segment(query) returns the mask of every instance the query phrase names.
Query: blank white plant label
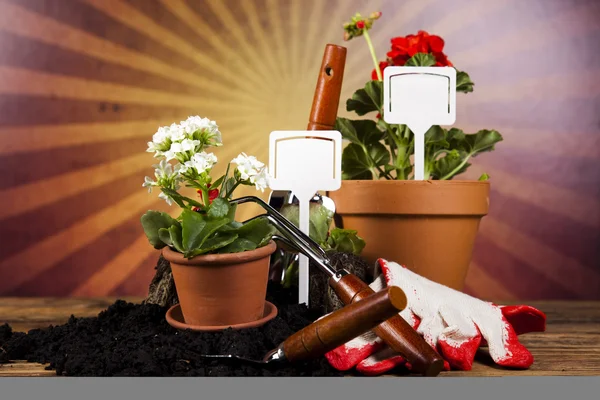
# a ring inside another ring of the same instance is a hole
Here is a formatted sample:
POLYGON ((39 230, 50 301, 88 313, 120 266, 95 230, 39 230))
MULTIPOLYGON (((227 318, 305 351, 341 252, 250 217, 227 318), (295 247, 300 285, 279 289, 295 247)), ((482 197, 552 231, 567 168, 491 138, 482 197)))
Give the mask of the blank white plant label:
POLYGON ((383 80, 383 90, 384 102, 383 117, 384 121, 390 124, 406 124, 415 135, 415 165, 414 169, 415 179, 423 179, 424 151, 424 135, 432 125, 452 125, 456 118, 456 70, 452 67, 415 67, 391 66, 384 69, 383 80))
MULTIPOLYGON (((269 161, 269 172, 272 177, 269 185, 272 190, 290 190, 299 200, 299 227, 302 232, 309 235, 309 202, 319 190, 338 190, 341 185, 341 170, 342 138, 340 132, 336 131, 275 131, 270 134, 269 161)), ((309 294, 309 288, 308 259, 303 255, 299 256, 299 302, 308 304, 309 294)))

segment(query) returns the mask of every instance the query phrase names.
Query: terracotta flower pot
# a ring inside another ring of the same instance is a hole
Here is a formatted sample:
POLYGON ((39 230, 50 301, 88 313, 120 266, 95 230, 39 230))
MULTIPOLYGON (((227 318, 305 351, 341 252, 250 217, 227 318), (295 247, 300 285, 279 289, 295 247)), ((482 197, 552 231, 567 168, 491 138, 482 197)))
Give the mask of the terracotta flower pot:
POLYGON ((257 249, 238 253, 201 255, 188 260, 181 254, 167 247, 163 248, 162 254, 171 264, 173 276, 185 324, 199 326, 215 326, 236 325, 258 320, 263 317, 269 269, 270 256, 276 249, 276 244, 272 241, 267 245, 257 249))
POLYGON ((338 191, 328 193, 334 202, 344 228, 355 229, 366 242, 362 255, 372 266, 378 257, 394 261, 429 279, 458 290, 462 290, 470 262, 474 244, 481 218, 489 212, 489 181, 418 181, 408 180, 390 181, 346 180, 338 191))

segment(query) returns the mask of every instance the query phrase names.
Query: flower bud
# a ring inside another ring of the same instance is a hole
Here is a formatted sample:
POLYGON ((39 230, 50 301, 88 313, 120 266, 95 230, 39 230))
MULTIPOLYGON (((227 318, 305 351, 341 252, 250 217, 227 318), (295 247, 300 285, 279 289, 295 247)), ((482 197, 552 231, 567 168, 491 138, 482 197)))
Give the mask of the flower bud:
POLYGON ((362 20, 361 20, 356 23, 356 27, 359 29, 364 29, 365 27, 365 22, 362 20))
POLYGON ((382 13, 381 11, 376 11, 378 12, 373 12, 370 16, 369 18, 373 20, 377 20, 378 19, 381 17, 382 13))

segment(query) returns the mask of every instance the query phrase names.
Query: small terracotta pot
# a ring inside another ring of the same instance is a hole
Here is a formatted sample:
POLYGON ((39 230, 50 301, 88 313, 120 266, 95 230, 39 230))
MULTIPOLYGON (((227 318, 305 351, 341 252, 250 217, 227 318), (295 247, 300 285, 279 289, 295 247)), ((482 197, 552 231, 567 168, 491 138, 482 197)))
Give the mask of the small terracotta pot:
POLYGON ((270 256, 276 249, 276 244, 272 241, 267 245, 257 249, 238 253, 202 255, 189 259, 168 247, 163 248, 162 255, 170 262, 183 317, 186 324, 198 326, 220 326, 241 324, 257 320, 263 317, 265 306, 270 256))
POLYGON ((394 261, 429 279, 462 291, 470 262, 474 244, 481 218, 489 212, 489 181, 462 181, 458 180, 444 181, 383 180, 379 181, 357 180, 344 180, 339 190, 327 194, 334 202, 344 228, 355 229, 366 242, 362 255, 372 266, 378 258, 394 261))

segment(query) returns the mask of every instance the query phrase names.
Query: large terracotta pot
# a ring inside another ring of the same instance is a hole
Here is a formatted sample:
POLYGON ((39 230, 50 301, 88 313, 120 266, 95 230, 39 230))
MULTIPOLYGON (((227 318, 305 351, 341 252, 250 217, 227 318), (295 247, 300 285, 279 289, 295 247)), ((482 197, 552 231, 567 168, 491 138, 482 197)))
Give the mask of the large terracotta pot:
POLYGON ((355 229, 366 242, 362 255, 373 266, 378 257, 396 262, 427 278, 455 289, 462 290, 470 262, 474 244, 481 218, 487 214, 489 206, 489 181, 443 181, 383 180, 379 181, 357 180, 344 180, 339 190, 327 194, 335 203, 336 211, 344 228, 355 229))
POLYGON ((267 245, 257 249, 238 253, 201 255, 188 260, 180 253, 174 251, 168 247, 163 248, 162 254, 171 264, 173 276, 185 324, 199 326, 219 326, 236 325, 254 321, 263 318, 269 269, 270 256, 276 249, 276 244, 272 241, 267 245))

